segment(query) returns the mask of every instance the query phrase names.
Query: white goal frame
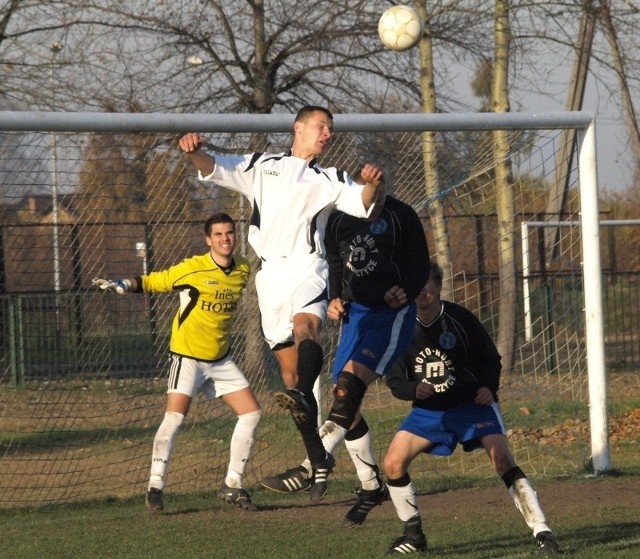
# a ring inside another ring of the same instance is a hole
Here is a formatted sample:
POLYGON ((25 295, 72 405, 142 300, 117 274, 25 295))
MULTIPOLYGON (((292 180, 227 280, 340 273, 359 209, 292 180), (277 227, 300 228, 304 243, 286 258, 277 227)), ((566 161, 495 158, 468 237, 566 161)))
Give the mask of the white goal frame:
MULTIPOLYGON (((593 469, 596 474, 611 470, 607 421, 602 292, 599 231, 597 170, 595 132, 595 114, 588 112, 572 112, 522 113, 404 114, 335 114, 334 123, 336 132, 370 132, 375 122, 376 130, 394 132, 519 130, 524 129, 575 129, 577 133, 578 167, 580 180, 581 236, 583 259, 585 329, 589 394, 591 453, 593 469)), ((71 113, 0 111, 0 131, 99 132, 198 132, 291 132, 294 116, 290 114, 213 114, 71 113)))

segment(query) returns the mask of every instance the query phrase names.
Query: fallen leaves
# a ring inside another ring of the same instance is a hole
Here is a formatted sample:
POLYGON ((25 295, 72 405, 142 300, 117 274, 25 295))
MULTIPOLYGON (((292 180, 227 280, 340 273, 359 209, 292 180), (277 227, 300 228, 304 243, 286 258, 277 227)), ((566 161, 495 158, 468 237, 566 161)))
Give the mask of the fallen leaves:
MULTIPOLYGON (((509 440, 516 442, 524 442, 560 446, 570 444, 578 441, 588 443, 590 435, 589 430, 589 422, 578 418, 568 418, 562 424, 538 428, 513 428, 508 431, 509 440)), ((640 438, 640 408, 636 408, 622 416, 609 416, 609 442, 637 442, 640 438)))

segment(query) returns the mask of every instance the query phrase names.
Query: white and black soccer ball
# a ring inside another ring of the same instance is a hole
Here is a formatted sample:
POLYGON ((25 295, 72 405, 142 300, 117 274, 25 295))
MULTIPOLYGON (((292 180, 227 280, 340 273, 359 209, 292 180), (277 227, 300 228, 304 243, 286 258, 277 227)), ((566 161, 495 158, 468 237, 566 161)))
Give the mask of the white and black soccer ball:
POLYGON ((424 22, 414 8, 404 5, 398 5, 390 8, 383 13, 378 22, 378 31, 381 41, 389 48, 398 51, 403 51, 411 48, 417 44, 423 36, 424 26, 424 22))

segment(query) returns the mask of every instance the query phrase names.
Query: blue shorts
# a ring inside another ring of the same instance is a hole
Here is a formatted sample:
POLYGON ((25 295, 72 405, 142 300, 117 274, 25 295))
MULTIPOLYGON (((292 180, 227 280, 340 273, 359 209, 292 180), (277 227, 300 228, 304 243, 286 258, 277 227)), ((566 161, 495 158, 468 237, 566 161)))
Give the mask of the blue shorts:
POLYGON ((421 408, 413 408, 400 426, 398 430, 406 431, 427 440, 433 444, 425 452, 441 456, 448 456, 453 453, 458 443, 462 445, 464 451, 469 452, 482 447, 480 438, 492 434, 507 434, 497 404, 483 405, 472 403, 445 410, 429 410, 421 408))
POLYGON ((333 367, 333 379, 334 385, 348 361, 352 360, 362 364, 380 376, 384 374, 397 357, 401 354, 411 341, 415 325, 416 315, 416 305, 412 303, 400 309, 392 309, 388 307, 372 308, 353 302, 348 304, 347 315, 342 319, 340 336, 333 367))

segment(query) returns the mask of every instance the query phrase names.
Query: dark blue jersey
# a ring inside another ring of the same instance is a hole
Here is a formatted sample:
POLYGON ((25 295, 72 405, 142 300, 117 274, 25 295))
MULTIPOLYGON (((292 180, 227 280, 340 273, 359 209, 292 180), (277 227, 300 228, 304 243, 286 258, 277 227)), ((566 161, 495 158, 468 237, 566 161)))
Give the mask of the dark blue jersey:
POLYGON ((427 326, 417 319, 413 338, 410 345, 388 371, 386 375, 386 382, 395 397, 404 400, 413 400, 413 406, 426 409, 443 410, 473 402, 479 387, 486 387, 492 392, 494 400, 498 402, 498 392, 501 369, 501 357, 488 333, 477 317, 466 308, 451 302, 443 301, 441 314, 427 326), (434 385, 435 393, 427 399, 415 399, 416 385, 422 381, 434 385))
POLYGON ((346 301, 354 301, 366 306, 373 307, 385 305, 384 293, 396 284, 404 289, 410 302, 414 300, 429 278, 429 253, 423 227, 417 214, 409 205, 387 195, 381 215, 373 222, 337 211, 332 212, 328 220, 325 239, 329 269, 329 299, 340 298, 346 301))

